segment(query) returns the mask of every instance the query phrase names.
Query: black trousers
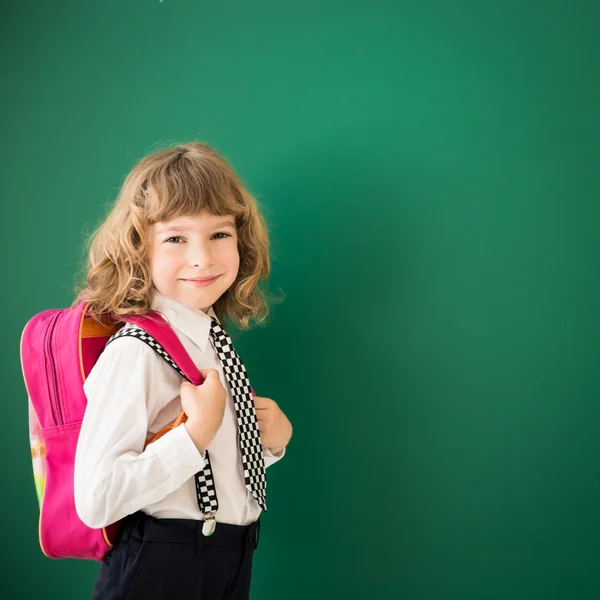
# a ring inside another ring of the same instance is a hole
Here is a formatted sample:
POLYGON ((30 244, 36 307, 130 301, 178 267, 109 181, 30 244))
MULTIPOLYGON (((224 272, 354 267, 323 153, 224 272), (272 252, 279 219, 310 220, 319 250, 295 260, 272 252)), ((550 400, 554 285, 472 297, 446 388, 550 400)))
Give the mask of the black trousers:
POLYGON ((93 590, 92 600, 249 600, 253 554, 258 545, 260 525, 260 518, 256 522, 246 526, 218 523, 212 535, 204 536, 202 532, 203 521, 184 519, 157 519, 142 512, 138 512, 126 518, 113 548, 106 554, 93 590))

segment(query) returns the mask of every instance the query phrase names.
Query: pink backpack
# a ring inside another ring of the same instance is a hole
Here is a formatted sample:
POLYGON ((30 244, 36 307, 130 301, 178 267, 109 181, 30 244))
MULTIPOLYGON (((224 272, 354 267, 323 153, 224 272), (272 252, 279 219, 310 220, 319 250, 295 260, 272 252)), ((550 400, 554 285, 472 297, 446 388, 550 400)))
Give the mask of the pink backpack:
MULTIPOLYGON (((124 325, 123 321, 134 323, 158 342, 164 351, 156 350, 168 362, 195 385, 202 383, 202 376, 168 323, 157 312, 144 315, 113 318, 107 314, 105 325, 101 325, 87 314, 88 303, 82 302, 71 308, 47 310, 37 314, 28 321, 21 336, 20 352, 22 369, 29 400, 29 428, 35 485, 40 509, 39 524, 39 540, 43 553, 50 558, 78 558, 102 561, 104 556, 111 548, 121 525, 121 520, 103 529, 91 529, 80 520, 75 509, 73 476, 76 446, 87 402, 83 387, 84 382, 110 338, 124 325)), ((176 421, 157 433, 147 444, 151 443, 187 419, 183 411, 176 421)))

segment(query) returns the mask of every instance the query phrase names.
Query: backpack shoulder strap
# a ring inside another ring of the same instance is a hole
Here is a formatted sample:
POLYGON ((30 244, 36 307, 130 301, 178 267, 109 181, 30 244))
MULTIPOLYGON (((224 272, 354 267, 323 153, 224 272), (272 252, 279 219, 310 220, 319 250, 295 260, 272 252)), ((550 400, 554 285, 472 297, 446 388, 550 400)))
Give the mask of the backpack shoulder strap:
POLYGON ((138 338, 149 346, 183 377, 189 380, 196 386, 200 385, 203 381, 201 374, 170 325, 157 313, 150 313, 146 315, 132 315, 118 318, 123 321, 130 322, 136 326, 132 328, 121 328, 108 340, 107 345, 120 337, 129 336, 138 338))
MULTIPOLYGON (((129 322, 137 326, 133 328, 120 328, 110 339, 108 343, 124 335, 136 337, 149 345, 171 366, 177 370, 180 374, 196 386, 200 385, 204 381, 200 372, 177 336, 166 320, 159 313, 151 312, 145 315, 136 315, 120 316, 118 320, 129 322)), ((256 392, 250 387, 252 395, 256 397, 256 392)))

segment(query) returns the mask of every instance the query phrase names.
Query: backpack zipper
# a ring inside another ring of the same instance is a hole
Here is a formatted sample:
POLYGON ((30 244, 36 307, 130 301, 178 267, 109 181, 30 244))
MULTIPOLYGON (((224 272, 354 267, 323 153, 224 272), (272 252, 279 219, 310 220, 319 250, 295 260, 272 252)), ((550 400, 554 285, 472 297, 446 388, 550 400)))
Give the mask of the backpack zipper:
POLYGON ((63 425, 64 421, 59 399, 57 379, 55 366, 55 362, 53 354, 53 349, 51 345, 51 338, 61 313, 57 312, 48 328, 45 347, 45 352, 51 367, 46 371, 49 373, 51 381, 48 389, 49 393, 51 410, 55 426, 63 425))

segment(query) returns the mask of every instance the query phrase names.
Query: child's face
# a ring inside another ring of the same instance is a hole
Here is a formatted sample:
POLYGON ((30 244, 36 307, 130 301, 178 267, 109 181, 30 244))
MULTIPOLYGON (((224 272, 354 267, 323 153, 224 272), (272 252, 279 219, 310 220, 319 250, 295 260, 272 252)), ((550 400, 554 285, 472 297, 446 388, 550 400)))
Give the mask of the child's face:
POLYGON ((237 277, 239 266, 239 259, 237 233, 233 216, 215 216, 204 211, 193 217, 180 217, 170 221, 153 224, 149 230, 149 262, 153 284, 160 293, 188 307, 200 309, 204 312, 230 287, 237 277), (217 276, 212 282, 202 285, 191 280, 217 276))

